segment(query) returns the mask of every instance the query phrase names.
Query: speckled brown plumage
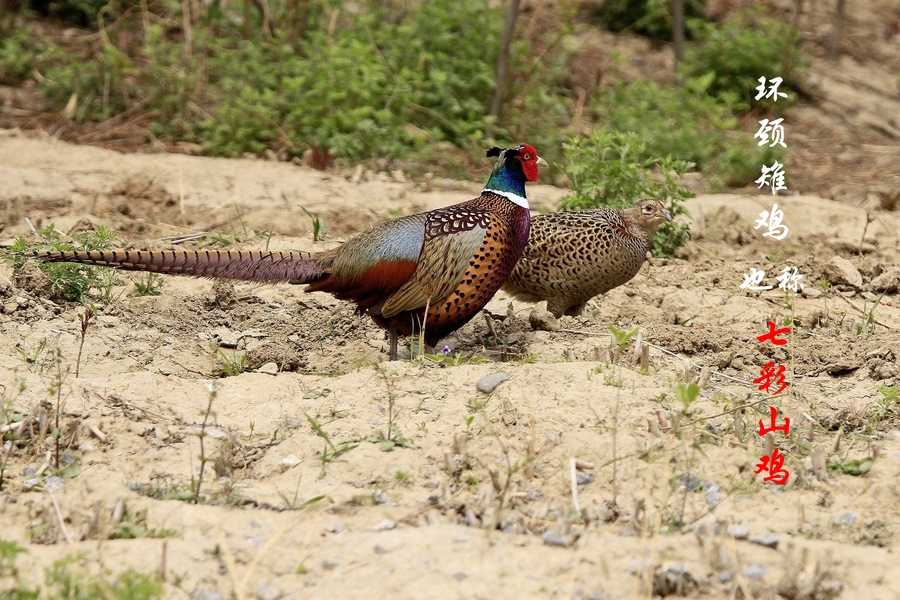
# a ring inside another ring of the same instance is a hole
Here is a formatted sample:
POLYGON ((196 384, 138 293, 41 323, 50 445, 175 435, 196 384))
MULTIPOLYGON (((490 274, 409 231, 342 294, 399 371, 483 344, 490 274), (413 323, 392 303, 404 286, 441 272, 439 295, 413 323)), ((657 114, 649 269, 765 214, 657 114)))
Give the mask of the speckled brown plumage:
POLYGON ((582 312, 588 300, 627 282, 637 274, 645 259, 658 226, 672 217, 660 202, 653 200, 644 200, 625 210, 604 208, 544 214, 533 217, 528 244, 515 268, 502 288, 518 299, 535 302, 546 300, 550 312, 557 317, 564 315, 577 316, 582 312))

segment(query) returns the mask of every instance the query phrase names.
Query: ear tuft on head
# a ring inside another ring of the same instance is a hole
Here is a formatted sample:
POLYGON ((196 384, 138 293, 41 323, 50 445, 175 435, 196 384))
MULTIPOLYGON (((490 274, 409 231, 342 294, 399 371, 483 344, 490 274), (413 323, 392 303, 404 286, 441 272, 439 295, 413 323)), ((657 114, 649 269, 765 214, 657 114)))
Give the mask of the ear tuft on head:
POLYGON ((498 157, 505 149, 497 147, 492 147, 486 151, 486 157, 498 157))

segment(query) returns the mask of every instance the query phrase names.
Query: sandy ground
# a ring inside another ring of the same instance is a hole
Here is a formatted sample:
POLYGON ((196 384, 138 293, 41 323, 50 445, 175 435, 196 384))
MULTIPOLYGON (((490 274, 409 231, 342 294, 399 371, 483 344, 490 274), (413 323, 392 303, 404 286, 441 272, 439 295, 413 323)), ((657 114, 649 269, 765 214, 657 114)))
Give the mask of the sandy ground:
MULTIPOLYGON (((824 61, 834 2, 808 3, 799 24, 814 62, 806 87, 814 97, 786 114, 790 195, 703 195, 689 202, 694 237, 675 260, 651 260, 633 281, 590 303, 582 318, 564 318, 558 331, 535 331, 529 323, 533 307, 498 295, 489 306, 497 336, 480 317, 446 340, 452 358, 387 361, 385 333, 344 303, 290 286, 224 285, 184 278, 166 278, 159 297, 137 297, 127 276, 87 330, 79 361, 82 306, 54 302, 0 265, 0 427, 9 432, 8 416, 22 416, 21 443, 0 449, 5 478, 0 497, 0 541, 16 541, 27 550, 15 562, 25 583, 39 584, 55 560, 78 555, 71 569, 113 578, 128 567, 164 578, 166 598, 649 598, 670 595, 757 599, 900 598, 896 532, 900 529, 900 403, 884 400, 900 383, 900 122, 898 19, 895 2, 850 3, 838 61, 824 61), (770 403, 792 421, 791 434, 774 438, 791 476, 784 487, 765 482, 755 466, 770 449, 756 431, 770 403), (766 286, 786 267, 797 267, 805 287, 800 294, 739 289, 752 267, 766 271, 766 286), (646 371, 634 363, 634 343, 611 361, 609 326, 637 329, 650 354, 646 371), (791 232, 782 242, 766 239, 753 222, 776 201, 791 232), (786 366, 789 389, 769 397, 752 383, 769 361, 786 366), (767 322, 787 319, 795 324, 787 346, 758 343, 767 322), (703 391, 687 407, 677 398, 676 385, 700 378, 703 391), (481 377, 501 372, 510 377, 488 395, 475 389, 481 377), (50 432, 59 405, 61 466, 57 469, 50 432), (218 376, 243 355, 246 369, 237 376, 218 376), (200 505, 186 500, 202 474, 200 505)), ((172 154, 125 154, 56 141, 78 138, 77 126, 43 114, 45 135, 0 129, 0 245, 50 223, 67 233, 103 223, 120 233, 122 245, 139 248, 325 249, 384 220, 465 200, 478 194, 483 182, 415 181, 383 173, 326 173, 264 160, 221 160, 172 154), (326 238, 315 242, 306 209, 324 221, 326 238), (198 231, 219 235, 180 243, 171 240, 198 231)), ((600 51, 587 57, 604 82, 639 76, 665 81, 672 76, 671 52, 638 38, 594 32, 600 51)), ((32 128, 34 92, 1 87, 0 123, 32 128)), ((552 211, 566 191, 541 184, 528 189, 533 208, 552 211)), ((0 563, 0 595, 16 585, 0 563)))
MULTIPOLYGON (((632 282, 591 303, 582 318, 563 318, 560 331, 533 331, 528 318, 533 307, 498 295, 487 308, 496 316, 499 345, 479 318, 446 340, 458 361, 386 360, 385 333, 344 303, 290 286, 215 286, 208 281, 168 277, 158 297, 136 297, 127 277, 86 333, 78 378, 74 375, 81 336, 80 305, 55 303, 15 284, 7 264, 0 273, 0 391, 16 413, 33 416, 32 436, 60 398, 65 470, 53 479, 53 443, 3 453, 8 478, 0 499, 0 535, 27 548, 17 563, 23 576, 36 583, 53 560, 81 552, 83 568, 113 575, 128 567, 165 576, 167 597, 305 598, 644 598, 681 591, 692 597, 900 598, 895 532, 900 528, 900 403, 878 413, 879 385, 900 386, 900 214, 878 209, 875 198, 855 206, 813 196, 775 197, 791 231, 782 243, 764 238, 753 222, 773 203, 772 195, 707 195, 690 201, 695 238, 676 260, 651 260, 632 282), (793 421, 790 437, 776 439, 791 477, 784 487, 765 482, 753 471, 766 449, 756 429, 770 402, 793 421), (651 347, 647 372, 632 364, 633 344, 611 364, 607 326, 636 327, 651 347), (768 285, 787 266, 797 267, 806 287, 801 294, 738 289, 750 268, 765 269, 768 285), (751 383, 770 360, 787 366, 790 389, 773 398, 751 383), (760 345, 767 321, 795 322, 788 346, 760 345), (704 390, 687 408, 675 398, 677 382, 698 377, 706 366, 704 390), (246 353, 248 369, 237 376, 213 378, 227 357, 246 353), (492 394, 476 391, 477 380, 498 371, 510 376, 492 394), (181 500, 205 461, 200 505, 181 500), (856 459, 872 466, 863 476, 840 474, 837 467, 856 459), (866 316, 881 296, 871 324, 866 316)), ((192 231, 217 231, 243 248, 320 250, 386 219, 468 199, 479 192, 480 183, 435 181, 431 189, 378 174, 361 181, 282 163, 166 155, 128 155, 7 132, 0 136, 0 243, 52 221, 63 232, 106 223, 131 247, 173 248, 169 236, 192 231), (316 243, 303 207, 322 218, 328 235, 316 243)), ((528 189, 534 208, 552 208, 566 191, 539 185, 528 189)))

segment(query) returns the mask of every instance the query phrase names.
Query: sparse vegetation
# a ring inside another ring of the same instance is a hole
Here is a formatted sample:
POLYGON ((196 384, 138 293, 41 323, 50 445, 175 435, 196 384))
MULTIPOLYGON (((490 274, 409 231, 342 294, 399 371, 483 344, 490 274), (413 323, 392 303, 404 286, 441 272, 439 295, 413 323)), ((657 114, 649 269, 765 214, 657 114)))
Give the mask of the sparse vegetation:
MULTIPOLYGON (((52 296, 57 299, 87 303, 91 297, 105 301, 110 301, 112 294, 112 288, 119 283, 117 274, 113 269, 68 263, 39 263, 39 268, 49 278, 52 285, 52 296)), ((23 267, 27 259, 14 254, 44 250, 59 251, 87 251, 106 250, 112 248, 117 237, 116 233, 102 225, 97 225, 93 231, 77 234, 68 240, 51 224, 35 232, 38 240, 32 240, 22 237, 18 238, 9 249, 13 255, 9 258, 15 271, 23 267)))
POLYGON ((140 297, 145 296, 157 296, 161 295, 163 285, 165 280, 160 274, 151 272, 132 277, 132 281, 135 287, 135 295, 140 297))

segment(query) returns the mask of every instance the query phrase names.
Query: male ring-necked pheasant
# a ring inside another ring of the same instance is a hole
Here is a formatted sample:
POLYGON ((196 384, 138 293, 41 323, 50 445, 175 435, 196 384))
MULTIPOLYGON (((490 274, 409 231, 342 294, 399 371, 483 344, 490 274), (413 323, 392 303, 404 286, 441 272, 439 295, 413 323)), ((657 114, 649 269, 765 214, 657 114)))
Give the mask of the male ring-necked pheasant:
POLYGON ((287 282, 307 285, 306 291, 326 291, 339 299, 352 301, 390 334, 390 359, 397 359, 397 336, 421 333, 430 347, 474 317, 500 288, 518 260, 528 240, 530 216, 524 183, 538 181, 538 166, 547 164, 529 144, 507 149, 493 148, 487 151, 487 157, 498 157, 491 175, 480 196, 470 201, 389 221, 356 236, 334 249, 315 253, 240 251, 144 251, 36 252, 29 255, 46 262, 73 262, 107 266, 128 270, 262 282, 287 282))
POLYGON ((536 215, 533 219, 528 245, 503 288, 517 299, 535 302, 546 300, 548 309, 557 318, 563 315, 576 316, 580 314, 589 300, 627 282, 637 274, 645 259, 657 227, 672 217, 660 201, 642 200, 626 210, 603 208, 536 215))

